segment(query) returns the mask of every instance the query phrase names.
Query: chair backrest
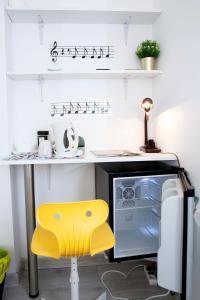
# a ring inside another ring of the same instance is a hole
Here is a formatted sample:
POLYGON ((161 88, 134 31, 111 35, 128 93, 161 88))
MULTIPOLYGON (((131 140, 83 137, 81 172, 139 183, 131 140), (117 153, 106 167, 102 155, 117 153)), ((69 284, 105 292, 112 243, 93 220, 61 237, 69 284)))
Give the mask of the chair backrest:
POLYGON ((92 233, 94 229, 103 224, 106 220, 108 216, 109 209, 107 203, 103 200, 91 200, 89 201, 74 202, 64 203, 47 203, 43 204, 38 208, 37 213, 37 219, 40 226, 46 230, 54 233, 58 241, 62 256, 79 256, 91 253, 90 252, 90 238, 92 233))

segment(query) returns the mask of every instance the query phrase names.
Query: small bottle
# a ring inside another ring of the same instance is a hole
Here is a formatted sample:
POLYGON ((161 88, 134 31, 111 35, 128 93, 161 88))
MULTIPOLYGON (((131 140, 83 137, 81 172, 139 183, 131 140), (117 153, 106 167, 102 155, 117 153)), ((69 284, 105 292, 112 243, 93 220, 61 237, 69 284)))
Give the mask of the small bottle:
POLYGON ((49 132, 50 131, 37 131, 37 135, 38 145, 39 147, 40 142, 46 140, 48 140, 49 132))

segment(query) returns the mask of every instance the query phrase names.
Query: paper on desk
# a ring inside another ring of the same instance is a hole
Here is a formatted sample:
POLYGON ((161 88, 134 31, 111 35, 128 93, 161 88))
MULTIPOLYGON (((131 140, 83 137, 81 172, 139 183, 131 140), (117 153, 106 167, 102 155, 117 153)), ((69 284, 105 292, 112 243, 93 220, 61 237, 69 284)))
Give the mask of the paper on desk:
POLYGON ((126 150, 97 150, 93 151, 90 151, 97 157, 110 157, 127 156, 139 156, 140 154, 141 153, 137 153, 126 150))

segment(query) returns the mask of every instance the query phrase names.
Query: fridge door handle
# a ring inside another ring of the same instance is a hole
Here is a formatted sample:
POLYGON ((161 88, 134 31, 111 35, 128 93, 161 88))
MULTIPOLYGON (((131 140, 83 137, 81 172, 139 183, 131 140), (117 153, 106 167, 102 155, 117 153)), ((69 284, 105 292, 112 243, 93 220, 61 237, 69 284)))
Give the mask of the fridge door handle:
POLYGON ((184 193, 185 192, 187 192, 187 196, 190 197, 194 197, 194 188, 191 184, 188 178, 186 173, 183 171, 179 171, 178 174, 180 178, 182 185, 184 193))

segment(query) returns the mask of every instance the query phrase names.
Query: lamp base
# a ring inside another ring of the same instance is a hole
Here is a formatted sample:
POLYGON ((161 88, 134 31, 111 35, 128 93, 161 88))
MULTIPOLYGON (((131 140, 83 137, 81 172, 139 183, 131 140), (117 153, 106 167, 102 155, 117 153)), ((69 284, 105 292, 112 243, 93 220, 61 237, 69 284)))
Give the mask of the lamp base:
POLYGON ((152 139, 150 139, 145 142, 145 146, 142 146, 141 145, 140 150, 146 153, 160 153, 161 151, 161 149, 157 148, 154 140, 152 139))
POLYGON ((141 145, 140 150, 146 153, 160 153, 161 151, 161 149, 157 148, 150 148, 146 146, 142 146, 141 145))

